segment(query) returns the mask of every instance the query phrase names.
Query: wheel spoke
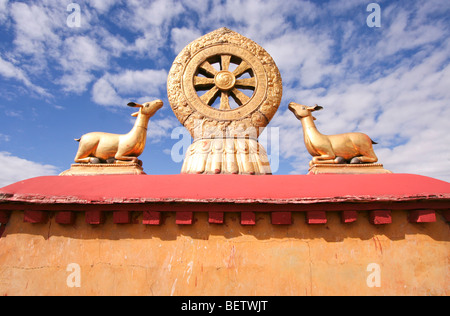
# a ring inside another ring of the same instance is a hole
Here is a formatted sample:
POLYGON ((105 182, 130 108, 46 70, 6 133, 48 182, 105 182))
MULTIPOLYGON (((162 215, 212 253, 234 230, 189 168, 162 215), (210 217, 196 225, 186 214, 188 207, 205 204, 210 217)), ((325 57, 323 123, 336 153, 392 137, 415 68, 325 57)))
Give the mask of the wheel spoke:
POLYGON ((221 70, 224 71, 228 71, 229 69, 230 64, 231 60, 231 55, 221 55, 221 70))
MULTIPOLYGON (((194 76, 194 87, 197 91, 204 90, 208 90, 199 98, 211 107, 220 95, 220 103, 219 110, 226 111, 231 109, 229 97, 231 96, 239 106, 246 104, 251 98, 241 91, 239 89, 255 90, 257 84, 256 79, 253 75, 251 66, 245 61, 243 60, 232 73, 236 79, 234 86, 226 86, 220 85, 221 81, 216 82, 217 78, 215 78, 219 71, 212 66, 211 61, 205 61, 199 66, 198 73, 205 76, 194 76), (249 78, 237 79, 241 76, 248 71, 252 77, 249 78)), ((219 61, 220 67, 220 71, 229 71, 232 55, 226 54, 222 54, 219 61)))
POLYGON ((251 67, 247 62, 243 61, 242 61, 240 65, 233 71, 233 74, 237 77, 241 76, 244 73, 248 70, 252 68, 251 67))
POLYGON ((235 86, 238 88, 253 88, 253 90, 255 89, 256 85, 256 80, 253 76, 253 78, 249 78, 241 79, 236 80, 236 82, 235 86))
POLYGON ((197 89, 209 89, 213 87, 214 85, 214 78, 209 78, 205 77, 195 76, 194 79, 194 87, 197 89))
POLYGON ((206 61, 199 67, 199 71, 206 76, 214 77, 218 72, 208 61, 206 61))
POLYGON ((215 86, 199 98, 203 101, 203 102, 209 105, 212 105, 219 94, 219 89, 215 86))
POLYGON ((222 92, 221 95, 220 110, 231 110, 231 108, 229 102, 229 94, 226 92, 222 92))
POLYGON ((231 94, 238 105, 241 106, 249 101, 250 98, 242 92, 235 88, 234 87, 231 91, 231 94))

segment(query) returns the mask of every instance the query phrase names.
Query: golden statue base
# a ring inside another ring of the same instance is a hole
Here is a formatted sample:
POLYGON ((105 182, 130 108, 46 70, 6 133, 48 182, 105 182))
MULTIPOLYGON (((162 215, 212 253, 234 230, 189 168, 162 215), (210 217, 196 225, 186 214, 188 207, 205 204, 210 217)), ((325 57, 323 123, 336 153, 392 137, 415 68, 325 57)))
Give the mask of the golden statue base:
POLYGON ((120 174, 127 175, 144 175, 146 174, 143 170, 142 166, 136 163, 119 163, 115 164, 72 164, 70 169, 65 171, 60 174, 60 176, 75 176, 82 175, 86 176, 95 175, 107 175, 112 174, 116 175, 120 174))
POLYGON ((268 175, 272 174, 267 154, 265 148, 255 139, 241 138, 213 139, 201 139, 191 144, 186 154, 181 173, 190 174, 236 174, 259 175, 268 175))
POLYGON ((383 174, 392 173, 392 172, 384 168, 382 164, 376 163, 372 163, 368 164, 315 164, 310 167, 308 174, 383 174))

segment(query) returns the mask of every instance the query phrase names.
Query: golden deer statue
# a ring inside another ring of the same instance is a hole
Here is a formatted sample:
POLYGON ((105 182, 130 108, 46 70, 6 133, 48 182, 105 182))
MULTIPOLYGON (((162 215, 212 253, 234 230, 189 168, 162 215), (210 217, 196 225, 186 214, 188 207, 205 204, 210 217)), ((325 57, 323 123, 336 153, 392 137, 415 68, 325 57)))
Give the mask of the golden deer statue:
POLYGON ((131 115, 136 118, 134 126, 130 132, 123 135, 99 132, 94 132, 83 135, 80 139, 76 139, 80 144, 75 159, 75 163, 97 163, 101 161, 114 161, 118 163, 128 162, 139 163, 138 157, 142 154, 145 147, 147 136, 147 129, 149 120, 163 105, 162 100, 157 100, 141 104, 130 102, 127 106, 134 107, 138 107, 139 111, 131 115))
POLYGON ((349 133, 334 135, 323 135, 317 129, 314 122, 315 119, 311 113, 323 109, 323 107, 316 105, 311 107, 291 102, 288 107, 302 123, 305 144, 308 151, 313 157, 309 165, 320 164, 344 164, 350 162, 351 164, 368 163, 376 163, 378 159, 373 149, 373 144, 377 144, 368 135, 361 133, 349 133))

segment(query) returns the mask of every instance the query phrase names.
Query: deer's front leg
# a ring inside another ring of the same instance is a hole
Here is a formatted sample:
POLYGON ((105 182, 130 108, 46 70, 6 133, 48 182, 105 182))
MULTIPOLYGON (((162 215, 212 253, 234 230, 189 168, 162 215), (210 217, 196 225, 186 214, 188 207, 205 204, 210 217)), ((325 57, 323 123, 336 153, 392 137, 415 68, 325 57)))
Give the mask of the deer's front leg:
POLYGON ((129 163, 127 162, 135 163, 139 163, 140 161, 137 157, 133 156, 125 156, 117 154, 116 154, 114 158, 116 159, 116 163, 129 163))
POLYGON ((142 161, 140 160, 136 157, 120 157, 120 159, 116 157, 115 156, 116 161, 114 162, 117 164, 122 164, 135 163, 141 165, 142 165, 142 161))
POLYGON ((314 156, 310 164, 335 164, 336 162, 336 156, 333 154, 324 154, 320 156, 314 156))

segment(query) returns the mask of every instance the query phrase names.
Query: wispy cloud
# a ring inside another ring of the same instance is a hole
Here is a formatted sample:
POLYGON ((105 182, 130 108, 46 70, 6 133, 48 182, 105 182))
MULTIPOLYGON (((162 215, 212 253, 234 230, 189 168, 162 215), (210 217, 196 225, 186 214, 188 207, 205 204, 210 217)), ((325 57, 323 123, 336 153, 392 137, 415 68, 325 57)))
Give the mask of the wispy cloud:
POLYGON ((52 96, 43 88, 39 86, 32 83, 24 71, 12 63, 5 60, 0 56, 0 75, 8 79, 14 79, 19 81, 23 83, 27 87, 41 96, 46 97, 52 96))
POLYGON ((14 156, 10 153, 6 152, 0 152, 0 166, 4 166, 0 170, 0 188, 16 182, 30 178, 39 176, 50 175, 56 175, 58 172, 58 168, 54 166, 46 164, 42 164, 34 162, 14 156))
MULTIPOLYGON (((117 74, 106 74, 94 84, 92 95, 93 101, 100 105, 111 106, 122 106, 132 100, 142 101, 144 99, 157 99, 158 97, 165 88, 167 74, 167 70, 159 70, 148 69, 140 71, 135 71, 127 70, 117 74)), ((144 100, 148 102, 152 100, 144 100)))
POLYGON ((171 31, 171 35, 172 41, 171 45, 173 50, 175 54, 177 54, 187 45, 191 42, 198 38, 202 35, 200 30, 193 28, 181 27, 183 28, 173 28, 171 31))
POLYGON ((58 60, 64 70, 64 74, 59 81, 64 87, 65 91, 80 92, 85 91, 88 84, 95 78, 92 73, 94 71, 104 69, 108 66, 109 53, 97 44, 95 40, 87 36, 76 36, 74 37, 70 37, 65 40, 62 48, 63 52, 62 57, 58 60))
POLYGON ((0 132, 0 143, 3 142, 9 142, 11 138, 9 135, 1 134, 0 132))
POLYGON ((97 10, 100 14, 104 14, 108 12, 113 6, 118 4, 122 2, 121 0, 91 0, 89 4, 91 6, 97 10))
POLYGON ((166 117, 161 119, 151 119, 149 123, 148 133, 147 134, 148 138, 151 143, 158 143, 164 140, 170 139, 171 134, 173 129, 180 126, 178 121, 174 118, 170 117, 166 117))
POLYGON ((8 4, 7 6, 9 0, 0 0, 0 22, 2 22, 7 19, 8 13, 8 9, 9 11, 8 4))

